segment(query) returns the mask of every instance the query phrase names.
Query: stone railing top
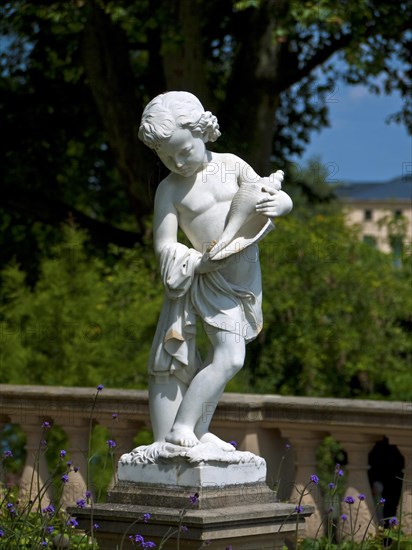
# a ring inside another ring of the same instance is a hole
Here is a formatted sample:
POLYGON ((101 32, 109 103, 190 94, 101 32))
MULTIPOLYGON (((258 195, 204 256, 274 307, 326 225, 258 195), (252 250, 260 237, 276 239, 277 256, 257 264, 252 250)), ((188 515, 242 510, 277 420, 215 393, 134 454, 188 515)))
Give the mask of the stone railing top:
MULTIPOLYGON (((241 422, 256 423, 266 428, 306 426, 317 430, 321 429, 330 430, 332 426, 337 429, 354 428, 366 434, 370 432, 381 434, 404 432, 412 428, 412 403, 402 402, 288 396, 227 393, 221 399, 213 421, 218 424, 223 423, 241 422)), ((0 385, 0 415, 3 421, 19 422, 19 417, 29 418, 51 417, 58 421, 59 417, 68 417, 74 419, 89 418, 97 388, 14 385, 0 385)), ((116 413, 121 421, 149 423, 147 390, 124 390, 103 388, 97 399, 94 414, 95 418, 101 421, 116 413)), ((205 403, 205 414, 209 404, 205 403)))

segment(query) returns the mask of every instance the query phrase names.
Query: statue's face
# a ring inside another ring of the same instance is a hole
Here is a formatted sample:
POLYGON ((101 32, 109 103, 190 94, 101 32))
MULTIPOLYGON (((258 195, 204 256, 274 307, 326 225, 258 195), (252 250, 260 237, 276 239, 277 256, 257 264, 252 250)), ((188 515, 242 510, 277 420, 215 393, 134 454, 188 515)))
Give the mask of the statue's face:
POLYGON ((177 128, 173 133, 171 137, 166 140, 162 141, 160 145, 157 149, 157 154, 165 166, 171 171, 183 177, 190 177, 200 169, 205 161, 206 149, 205 144, 200 134, 193 133, 188 129, 177 128))

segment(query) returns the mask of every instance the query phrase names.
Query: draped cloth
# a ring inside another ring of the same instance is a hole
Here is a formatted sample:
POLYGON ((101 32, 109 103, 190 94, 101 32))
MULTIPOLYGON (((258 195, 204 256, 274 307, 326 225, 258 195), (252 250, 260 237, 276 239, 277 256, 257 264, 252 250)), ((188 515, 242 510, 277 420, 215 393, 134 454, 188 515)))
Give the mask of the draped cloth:
MULTIPOLYGON (((174 243, 163 247, 160 258, 160 270, 165 292, 164 300, 151 350, 148 366, 149 374, 154 375, 158 383, 167 382, 169 375, 173 374, 188 385, 200 368, 201 363, 196 346, 196 321, 198 316, 208 327, 239 335, 248 342, 254 339, 262 328, 260 267, 258 257, 251 270, 249 265, 248 280, 242 282, 242 287, 226 279, 220 270, 203 274, 195 274, 195 268, 202 255, 199 251, 178 243, 174 243)), ((235 253, 232 257, 234 262, 240 260, 235 253)))

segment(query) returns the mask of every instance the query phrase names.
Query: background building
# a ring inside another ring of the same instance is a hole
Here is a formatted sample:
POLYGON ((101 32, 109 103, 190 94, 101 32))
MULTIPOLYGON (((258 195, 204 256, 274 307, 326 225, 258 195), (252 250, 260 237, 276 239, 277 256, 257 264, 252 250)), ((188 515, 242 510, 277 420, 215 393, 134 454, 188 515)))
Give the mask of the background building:
POLYGON ((353 183, 340 185, 336 191, 339 198, 343 204, 347 220, 349 224, 358 226, 363 240, 384 252, 393 252, 396 256, 401 255, 404 247, 412 242, 412 178, 399 177, 383 183, 353 183))

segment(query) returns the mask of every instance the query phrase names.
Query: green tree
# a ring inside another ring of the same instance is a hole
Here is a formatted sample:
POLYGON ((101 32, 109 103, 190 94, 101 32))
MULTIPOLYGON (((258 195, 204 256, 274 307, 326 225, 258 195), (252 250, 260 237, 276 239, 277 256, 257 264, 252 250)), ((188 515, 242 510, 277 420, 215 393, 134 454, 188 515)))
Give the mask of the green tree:
POLYGON ((57 225, 70 214, 89 231, 94 243, 105 246, 109 241, 127 247, 145 232, 144 217, 150 212, 154 189, 162 171, 160 165, 154 173, 155 159, 137 140, 137 122, 146 100, 166 89, 186 89, 193 92, 220 117, 223 135, 216 145, 244 156, 261 174, 268 174, 272 155, 282 162, 290 153, 301 152, 311 130, 327 125, 328 99, 336 93, 336 83, 341 79, 352 84, 365 83, 378 92, 374 78, 381 75, 384 91, 399 89, 404 99, 402 111, 394 116, 411 126, 408 80, 411 0, 394 3, 387 0, 338 1, 218 0, 146 0, 113 2, 108 0, 62 2, 47 0, 32 2, 12 0, 1 7, 0 30, 4 43, 1 59, 0 96, 2 136, 0 166, 6 209, 0 213, 5 236, 2 245, 3 255, 10 258, 12 242, 36 244, 30 230, 35 220, 57 225))
POLYGON ((146 385, 146 362, 160 307, 162 294, 161 285, 150 262, 139 247, 132 250, 110 247, 106 261, 88 254, 83 232, 69 226, 64 229, 64 242, 53 249, 52 255, 41 260, 39 279, 33 288, 27 285, 24 274, 15 263, 3 269, 3 302, 0 307, 0 318, 2 333, 2 347, 0 358, 0 374, 3 383, 28 383, 56 385, 95 385, 103 381, 106 386, 142 388, 146 385))
POLYGON ((410 337, 411 318, 410 271, 410 257, 405 257, 403 266, 396 270, 392 256, 384 254, 361 242, 353 229, 347 228, 341 214, 307 213, 306 208, 301 216, 292 216, 278 221, 278 229, 266 238, 260 247, 263 269, 264 307, 264 329, 257 341, 251 344, 248 357, 251 387, 258 392, 300 395, 380 398, 384 396, 400 400, 411 400, 412 377, 410 366, 412 349, 410 337))

